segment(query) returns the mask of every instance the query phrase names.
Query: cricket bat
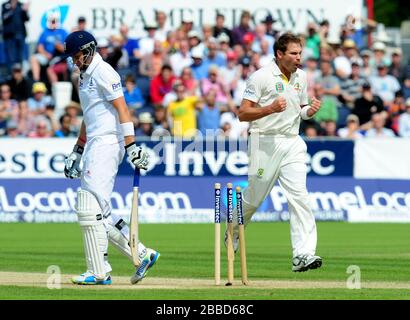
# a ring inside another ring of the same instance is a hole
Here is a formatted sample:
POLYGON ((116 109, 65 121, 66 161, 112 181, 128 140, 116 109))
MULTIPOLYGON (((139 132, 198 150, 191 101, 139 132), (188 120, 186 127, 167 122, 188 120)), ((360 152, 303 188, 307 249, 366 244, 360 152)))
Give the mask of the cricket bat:
POLYGON ((133 183, 133 193, 131 213, 130 217, 129 238, 129 243, 131 251, 132 259, 134 266, 140 266, 140 260, 138 252, 138 198, 139 190, 140 170, 137 168, 135 168, 133 183))

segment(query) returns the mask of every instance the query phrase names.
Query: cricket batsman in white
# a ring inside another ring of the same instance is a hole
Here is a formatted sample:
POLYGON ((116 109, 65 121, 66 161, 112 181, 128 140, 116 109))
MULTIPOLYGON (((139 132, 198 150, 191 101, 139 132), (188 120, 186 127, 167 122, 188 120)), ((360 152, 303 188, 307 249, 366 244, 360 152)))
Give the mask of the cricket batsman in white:
MULTIPOLYGON (((300 69, 302 47, 300 39, 293 34, 285 33, 274 44, 275 59, 268 65, 259 69, 249 77, 239 111, 239 120, 250 122, 250 137, 248 145, 249 162, 248 185, 243 194, 243 209, 245 225, 249 223, 253 214, 270 193, 277 180, 287 197, 290 217, 290 230, 293 255, 292 264, 292 271, 299 272, 321 267, 322 263, 321 257, 315 255, 317 240, 317 233, 315 219, 309 205, 308 193, 306 187, 306 155, 307 145, 299 135, 300 118, 310 120, 320 108, 321 102, 313 97, 309 100, 307 94, 307 82, 305 72, 300 69)), ((238 245, 238 228, 237 223, 234 228, 234 248, 236 252, 238 245)))
MULTIPOLYGON (((85 31, 77 31, 68 35, 65 41, 65 56, 72 58, 74 65, 80 70, 79 87, 79 93, 80 101, 83 112, 83 121, 78 139, 72 152, 66 159, 64 172, 67 178, 81 178, 81 188, 78 192, 77 197, 76 209, 83 236, 84 248, 87 268, 86 272, 72 279, 74 284, 107 285, 113 283, 110 274, 112 269, 108 259, 108 240, 132 261, 131 251, 129 245, 129 232, 128 227, 122 219, 111 212, 111 195, 119 166, 126 152, 131 162, 140 169, 146 169, 149 162, 148 154, 135 143, 134 127, 124 99, 120 76, 110 65, 103 61, 102 57, 96 52, 97 43, 93 35, 85 31)), ((146 247, 139 241, 138 252, 141 262, 131 279, 132 284, 137 283, 145 277, 147 270, 155 264, 160 254, 154 250, 146 247)))

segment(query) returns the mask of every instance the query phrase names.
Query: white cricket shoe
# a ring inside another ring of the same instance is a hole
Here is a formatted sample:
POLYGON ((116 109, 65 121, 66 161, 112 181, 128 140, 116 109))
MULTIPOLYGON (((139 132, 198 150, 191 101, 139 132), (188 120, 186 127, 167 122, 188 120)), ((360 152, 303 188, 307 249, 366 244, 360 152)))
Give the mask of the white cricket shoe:
POLYGON ((94 274, 90 271, 86 271, 86 272, 78 276, 74 277, 71 279, 72 283, 80 285, 108 285, 112 284, 112 280, 110 275, 108 273, 105 278, 101 280, 97 279, 94 274))
POLYGON ((154 265, 159 258, 160 257, 160 253, 152 249, 148 248, 147 247, 146 252, 146 253, 144 257, 141 262, 140 266, 136 269, 136 271, 130 280, 131 284, 135 284, 142 280, 147 274, 149 269, 154 265))
POLYGON ((306 254, 307 255, 300 255, 293 258, 292 263, 292 271, 295 272, 302 272, 306 271, 310 269, 316 269, 321 267, 322 263, 322 258, 318 256, 306 254))

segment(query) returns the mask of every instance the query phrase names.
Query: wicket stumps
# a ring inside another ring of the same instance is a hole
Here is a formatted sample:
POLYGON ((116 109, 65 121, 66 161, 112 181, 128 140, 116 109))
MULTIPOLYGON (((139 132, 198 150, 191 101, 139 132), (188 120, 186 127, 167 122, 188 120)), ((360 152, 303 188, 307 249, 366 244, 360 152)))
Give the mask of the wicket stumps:
POLYGON ((242 282, 244 285, 248 285, 248 279, 247 270, 245 241, 244 222, 242 207, 242 197, 241 188, 237 185, 236 190, 237 207, 238 217, 239 237, 240 251, 241 273, 242 282))
POLYGON ((220 202, 221 186, 219 183, 215 183, 215 221, 214 219, 215 225, 215 283, 216 285, 220 285, 220 245, 221 247, 220 238, 220 202))
MULTIPOLYGON (((227 251, 228 273, 226 286, 229 286, 233 284, 234 276, 234 255, 235 255, 233 243, 233 194, 232 183, 227 183, 227 236, 226 243, 227 251)), ((239 235, 239 243, 241 267, 241 273, 242 283, 247 286, 248 283, 246 257, 244 226, 244 222, 242 208, 242 196, 241 189, 239 186, 235 188, 236 194, 238 219, 239 235)), ((221 245, 220 238, 220 219, 221 211, 220 213, 221 183, 215 183, 215 220, 214 218, 215 226, 215 284, 219 286, 221 282, 220 279, 221 274, 220 267, 220 257, 221 253, 220 249, 221 245)))

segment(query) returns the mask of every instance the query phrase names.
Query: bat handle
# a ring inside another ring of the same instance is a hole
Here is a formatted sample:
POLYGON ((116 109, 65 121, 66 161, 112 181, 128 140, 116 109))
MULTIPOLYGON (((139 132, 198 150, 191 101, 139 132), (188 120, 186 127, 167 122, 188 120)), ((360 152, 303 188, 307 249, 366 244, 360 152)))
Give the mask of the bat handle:
POLYGON ((140 169, 136 167, 134 172, 133 187, 139 187, 140 181, 140 169))

